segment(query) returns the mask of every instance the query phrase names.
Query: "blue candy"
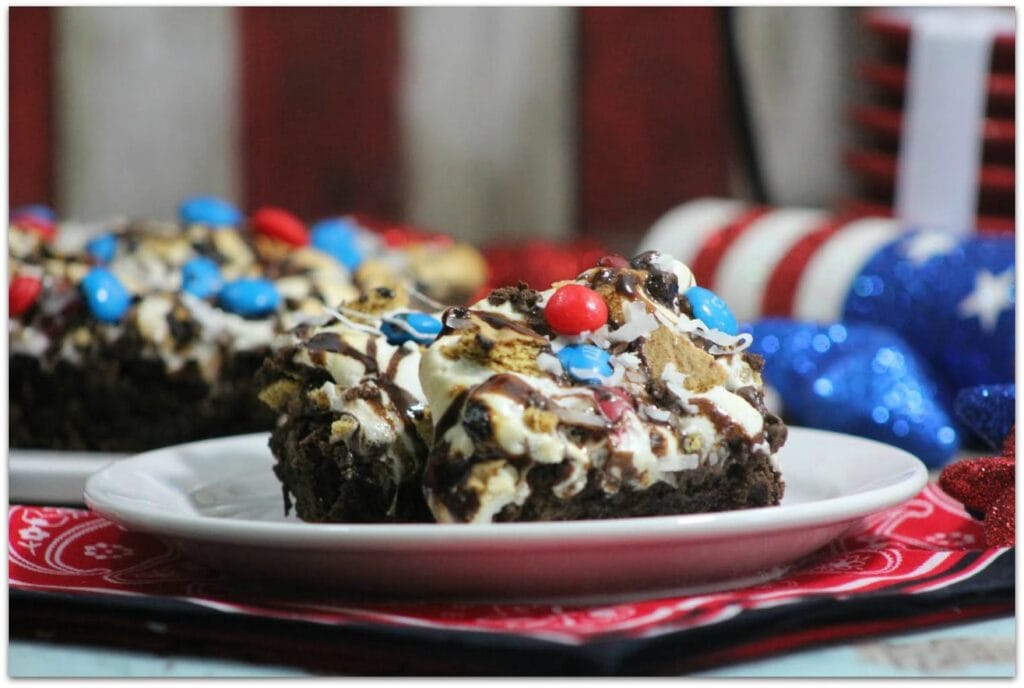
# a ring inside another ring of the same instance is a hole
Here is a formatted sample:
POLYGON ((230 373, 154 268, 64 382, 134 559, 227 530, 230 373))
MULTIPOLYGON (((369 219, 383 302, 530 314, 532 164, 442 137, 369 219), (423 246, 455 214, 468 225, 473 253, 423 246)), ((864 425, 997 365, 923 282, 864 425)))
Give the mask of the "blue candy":
POLYGON ((223 283, 219 267, 216 261, 208 257, 202 256, 187 261, 182 267, 182 290, 199 298, 203 298, 219 293, 223 283))
POLYGON ((87 242, 85 247, 87 252, 96 260, 101 263, 109 263, 113 258, 116 252, 117 246, 117 240, 111 233, 104 233, 97 236, 87 242))
POLYGON ((222 307, 229 311, 245 317, 257 317, 264 316, 272 312, 277 308, 280 301, 280 297, 275 285, 269 280, 258 278, 243 278, 227 283, 221 290, 219 294, 219 300, 222 307))
POLYGON ((688 289, 684 294, 691 305, 694 317, 701 320, 704 324, 713 329, 719 330, 730 335, 738 335, 738 324, 730 309, 720 297, 710 290, 697 286, 688 289))
POLYGON ((417 312, 401 313, 394 317, 403 321, 418 334, 414 335, 403 328, 392 323, 385 321, 381 327, 381 331, 385 336, 389 344, 397 346, 407 341, 412 341, 426 345, 433 342, 442 329, 442 322, 434 317, 424 313, 417 312))
POLYGON ((598 384, 602 383, 600 377, 606 377, 611 375, 613 371, 610 361, 610 356, 608 352, 598 346, 587 344, 576 344, 565 347, 558 351, 556 355, 566 372, 575 379, 583 383, 598 384))
POLYGON ((361 263, 364 257, 361 249, 358 244, 358 233, 352 223, 343 218, 332 218, 319 221, 311 228, 311 244, 316 248, 330 255, 340 262, 349 270, 355 270, 361 263))
POLYGON ((222 199, 210 196, 197 196, 185 200, 179 208, 179 215, 182 223, 186 225, 195 224, 205 224, 213 227, 234 226, 238 225, 242 219, 242 214, 234 205, 222 199))
POLYGON ((105 268, 95 267, 87 273, 81 283, 80 288, 93 315, 102 322, 111 323, 118 322, 129 308, 131 301, 131 296, 114 274, 105 268))
POLYGON ((57 220, 57 216, 54 210, 45 205, 39 204, 34 204, 17 207, 11 213, 11 217, 34 217, 52 223, 57 220))

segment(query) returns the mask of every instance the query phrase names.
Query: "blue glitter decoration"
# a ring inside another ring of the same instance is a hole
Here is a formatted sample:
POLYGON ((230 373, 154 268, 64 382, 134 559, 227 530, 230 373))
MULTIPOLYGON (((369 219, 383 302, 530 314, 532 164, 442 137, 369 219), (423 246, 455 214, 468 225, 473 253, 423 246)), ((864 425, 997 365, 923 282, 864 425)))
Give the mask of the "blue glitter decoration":
POLYGON ((315 248, 332 256, 351 271, 356 269, 362 263, 364 256, 358 241, 358 231, 352 223, 344 218, 331 218, 317 222, 311 229, 311 243, 315 248))
POLYGON ((218 263, 205 255, 188 260, 182 267, 182 290, 201 299, 217 294, 224 285, 218 263))
POLYGON ((738 334, 738 327, 736 319, 727 305, 717 294, 703 287, 695 286, 686 290, 684 295, 691 305, 694 317, 700 320, 709 327, 733 335, 738 334))
POLYGON ((381 329, 389 344, 397 346, 407 341, 413 341, 425 345, 432 343, 443 328, 440 320, 428 314, 417 312, 399 313, 395 318, 403 321, 418 334, 414 335, 398 325, 386 321, 382 324, 381 329))
POLYGON ((609 376, 613 373, 609 353, 598 346, 587 344, 575 344, 564 347, 558 351, 556 355, 566 373, 580 382, 591 384, 601 384, 601 377, 609 376))
POLYGON ((954 405, 956 415, 966 426, 980 437, 990 448, 998 450, 1015 423, 1015 384, 1001 384, 997 385, 984 385, 963 389, 957 393, 954 405))
POLYGON ((56 222, 57 218, 56 212, 48 206, 40 204, 31 204, 17 207, 11 211, 11 218, 26 217, 32 217, 50 223, 56 222))
POLYGON ((203 224, 213 227, 235 227, 242 221, 242 214, 234 205, 220 198, 209 196, 198 196, 186 199, 179 207, 179 217, 183 225, 198 224, 203 224))
POLYGON ((235 280, 226 284, 219 293, 219 300, 222 307, 229 311, 245 317, 261 317, 269 314, 276 309, 280 301, 280 296, 273 282, 260 278, 245 278, 235 280))
POLYGON ((121 320, 131 303, 131 296, 114 274, 105 268, 95 267, 88 272, 80 284, 80 288, 93 315, 102 322, 109 323, 115 323, 121 320))
POLYGON ((961 239, 930 233, 912 232, 886 245, 867 261, 853 281, 845 302, 842 320, 849 322, 867 322, 888 327, 898 333, 944 377, 952 390, 984 384, 998 384, 1014 379, 1014 241, 1012 237, 989 237, 977 235, 961 239))
POLYGON ((781 395, 786 419, 791 423, 858 435, 904 448, 932 467, 942 466, 952 458, 960 447, 959 435, 947 411, 949 400, 948 390, 934 378, 928 366, 903 339, 888 329, 864 324, 838 323, 823 325, 779 319, 765 319, 745 328, 753 334, 754 340, 750 350, 766 358, 763 376, 781 395))
POLYGON ((105 264, 110 262, 113 258, 116 252, 117 246, 117 241, 113 234, 105 233, 96 236, 87 242, 85 246, 86 251, 98 262, 105 264))

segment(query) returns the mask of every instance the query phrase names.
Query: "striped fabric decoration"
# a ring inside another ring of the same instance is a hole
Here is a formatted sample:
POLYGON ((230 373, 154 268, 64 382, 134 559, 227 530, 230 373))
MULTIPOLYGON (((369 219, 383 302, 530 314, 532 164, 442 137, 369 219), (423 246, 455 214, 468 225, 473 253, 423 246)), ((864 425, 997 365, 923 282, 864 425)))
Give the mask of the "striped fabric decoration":
POLYGON ((309 217, 355 209, 445 229, 471 241, 511 233, 560 238, 581 229, 607 236, 636 237, 670 206, 695 195, 728 194, 726 93, 714 9, 520 8, 15 8, 10 11, 10 203, 48 202, 64 216, 90 221, 116 213, 172 217, 178 200, 193 193, 219 193, 246 205, 278 203, 309 217))

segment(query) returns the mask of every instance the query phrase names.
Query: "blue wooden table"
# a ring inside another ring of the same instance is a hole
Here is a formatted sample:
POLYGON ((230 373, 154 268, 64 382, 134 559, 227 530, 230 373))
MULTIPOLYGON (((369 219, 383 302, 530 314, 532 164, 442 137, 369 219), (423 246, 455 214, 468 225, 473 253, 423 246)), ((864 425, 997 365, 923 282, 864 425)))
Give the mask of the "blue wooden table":
MULTIPOLYGON (((1004 618, 961 624, 934 630, 865 640, 851 644, 817 649, 723 667, 699 674, 711 677, 910 677, 935 676, 968 677, 1011 677, 1015 675, 1015 618, 1004 618)), ((289 667, 252 664, 183 656, 160 656, 152 654, 14 640, 9 644, 7 673, 12 677, 287 677, 307 676, 306 672, 289 667)))

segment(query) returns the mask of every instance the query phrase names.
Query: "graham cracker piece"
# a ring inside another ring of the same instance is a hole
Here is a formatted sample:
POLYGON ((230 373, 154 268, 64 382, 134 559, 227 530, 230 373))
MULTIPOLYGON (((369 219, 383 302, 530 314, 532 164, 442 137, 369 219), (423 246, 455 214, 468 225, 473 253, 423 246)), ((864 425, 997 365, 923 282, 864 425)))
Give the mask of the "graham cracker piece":
POLYGON ((287 378, 283 378, 273 382, 258 393, 259 400, 275 411, 280 413, 286 411, 290 402, 298 396, 301 390, 300 385, 295 381, 287 378))
MULTIPOLYGON (((616 271, 617 279, 613 282, 600 282, 592 287, 604 300, 609 312, 609 323, 620 327, 624 322, 624 310, 626 302, 633 300, 618 291, 618 281, 624 279, 628 279, 631 275, 638 285, 643 285, 647 276, 646 272, 633 269, 621 269, 616 271)), ((648 311, 652 310, 649 306, 648 311)))
POLYGON ((381 313, 403 308, 407 306, 409 301, 407 292, 400 284, 396 283, 394 285, 378 286, 364 290, 358 298, 345 304, 347 308, 364 313, 371 314, 381 313))
POLYGON ((480 252, 467 244, 457 243, 444 247, 436 247, 420 244, 405 248, 415 280, 420 284, 435 298, 445 302, 455 302, 467 299, 480 289, 488 278, 488 267, 480 252))
POLYGON ((539 433, 549 433, 554 432, 558 424, 558 416, 554 413, 550 411, 546 411, 533 406, 525 408, 523 420, 527 428, 539 433))
POLYGON ((539 335, 533 335, 510 328, 496 328, 483 321, 478 316, 470 316, 475 327, 467 328, 456 341, 442 348, 441 353, 452 360, 470 359, 490 368, 497 373, 510 372, 528 375, 543 375, 536 358, 549 347, 548 339, 539 335))
POLYGON ((355 272, 354 277, 357 284, 362 288, 368 291, 379 286, 385 286, 394 288, 400 285, 400 280, 394 269, 383 260, 374 258, 368 258, 361 263, 355 272))
POLYGON ((660 379, 664 370, 669 363, 674 363, 677 370, 685 375, 684 387, 693 392, 700 393, 723 384, 726 379, 726 373, 722 368, 716 365, 714 357, 698 347, 687 337, 662 326, 654 330, 644 342, 643 353, 654 379, 660 379))
POLYGON ((624 322, 623 304, 624 298, 617 291, 615 285, 611 284, 598 284, 594 289, 602 298, 605 302, 608 309, 608 319, 609 323, 620 327, 624 322))

